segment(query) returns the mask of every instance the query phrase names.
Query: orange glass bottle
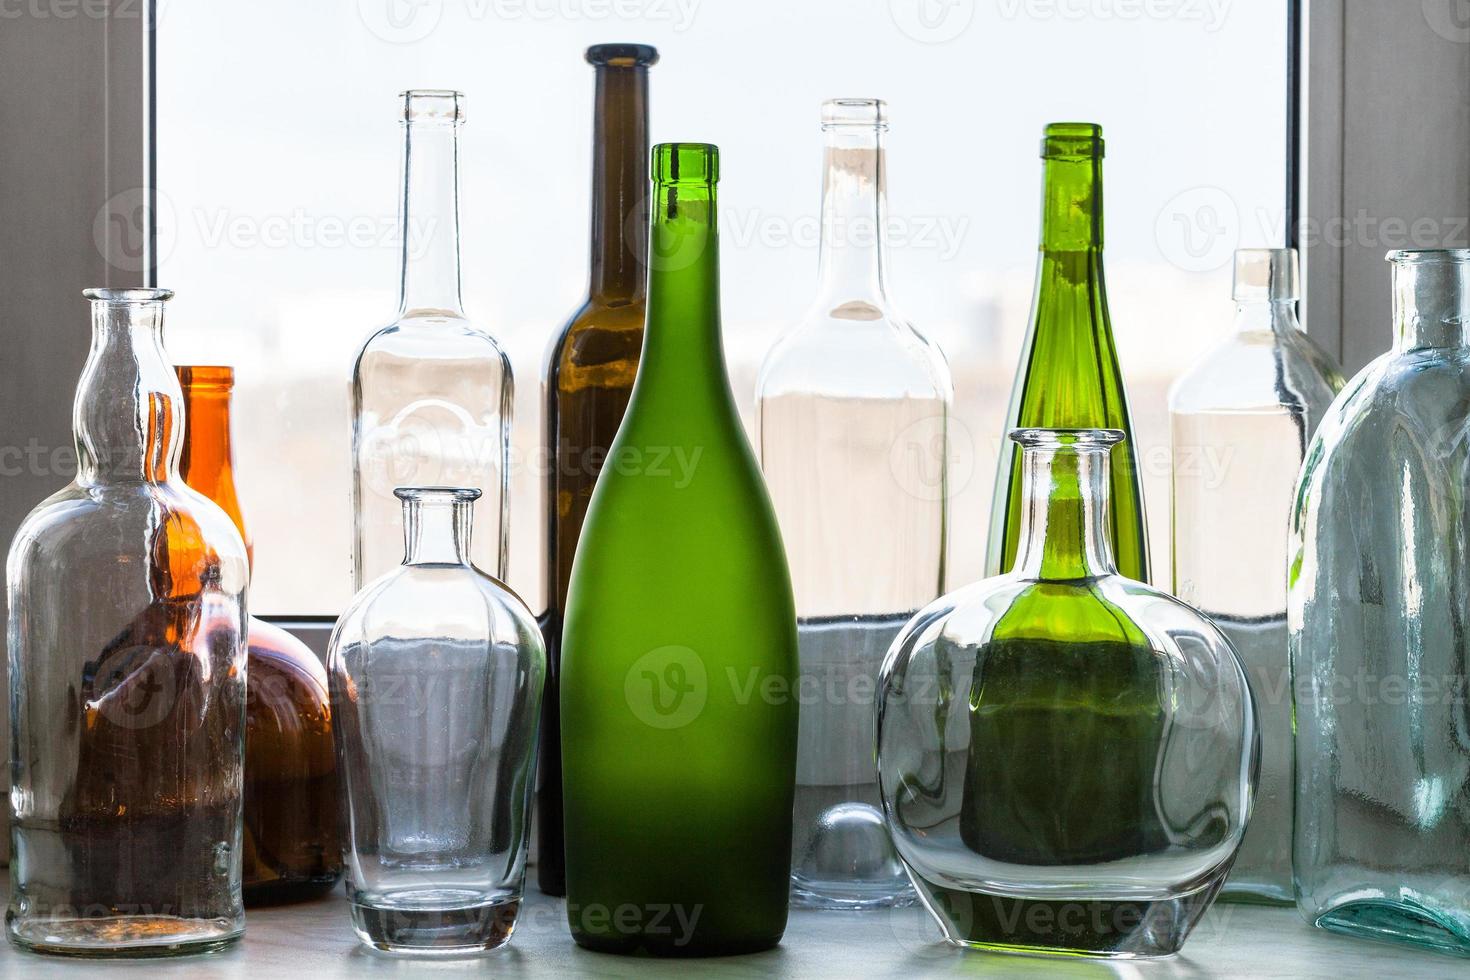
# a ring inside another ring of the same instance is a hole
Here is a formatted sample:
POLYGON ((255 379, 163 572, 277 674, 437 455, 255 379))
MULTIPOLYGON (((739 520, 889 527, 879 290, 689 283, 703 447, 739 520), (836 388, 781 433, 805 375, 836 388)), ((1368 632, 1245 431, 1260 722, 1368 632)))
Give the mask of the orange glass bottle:
MULTIPOLYGON (((243 816, 243 889, 246 906, 295 901, 325 894, 343 873, 338 828, 338 787, 326 674, 323 664, 302 642, 284 630, 251 616, 248 622, 248 661, 243 816)), ((219 505, 237 525, 253 562, 253 543, 245 526, 234 480, 230 420, 233 369, 225 366, 178 366, 185 402, 185 436, 179 469, 187 484, 219 505)))

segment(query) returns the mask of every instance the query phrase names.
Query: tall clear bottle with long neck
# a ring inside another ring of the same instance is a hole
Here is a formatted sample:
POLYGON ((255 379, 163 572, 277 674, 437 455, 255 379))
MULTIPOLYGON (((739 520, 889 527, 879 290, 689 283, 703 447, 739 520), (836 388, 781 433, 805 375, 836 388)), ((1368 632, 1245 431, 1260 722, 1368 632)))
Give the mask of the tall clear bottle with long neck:
POLYGON ((547 542, 547 610, 539 621, 547 646, 549 672, 537 789, 537 874, 541 891, 557 896, 565 893, 562 816, 560 719, 558 691, 561 626, 575 551, 596 480, 631 396, 644 331, 647 240, 649 69, 659 58, 652 46, 633 44, 600 44, 587 49, 586 59, 595 69, 590 277, 587 298, 551 343, 545 374, 546 415, 543 440, 549 467, 544 482, 547 542))
MULTIPOLYGON (((1006 427, 1109 428, 1124 432, 1126 438, 1112 451, 1110 533, 1119 573, 1139 581, 1149 581, 1148 543, 1136 446, 1109 316, 1103 272, 1103 214, 1102 161, 1105 147, 1100 126, 1089 123, 1051 123, 1045 128, 1041 148, 1044 170, 1042 228, 1031 323, 1017 372, 1006 427)), ((987 575, 999 575, 1010 568, 1019 548, 1023 504, 1021 459, 1014 445, 1005 440, 1000 450, 988 548, 987 575)))
POLYGON ((760 462, 785 541, 795 595, 801 663, 801 715, 792 864, 793 899, 800 905, 824 908, 864 908, 911 902, 915 896, 885 831, 872 758, 875 715, 872 698, 884 652, 909 617, 943 592, 947 525, 946 434, 953 388, 942 353, 898 314, 886 294, 884 103, 871 99, 838 99, 823 105, 824 173, 818 293, 806 316, 782 335, 765 359, 756 392, 760 462))
POLYGON ((478 566, 504 580, 506 570, 509 446, 513 387, 510 360, 493 337, 466 318, 461 298, 459 240, 457 135, 464 118, 464 95, 454 91, 410 90, 401 96, 405 137, 401 230, 403 241, 401 296, 397 319, 368 338, 356 360, 352 379, 353 427, 354 588, 398 566, 401 558, 400 507, 393 490, 402 485, 473 487, 483 492, 475 507, 477 533, 473 558, 478 566))
POLYGON ((1230 639, 1250 675, 1259 713, 1262 745, 1260 781, 1250 826, 1222 894, 1226 898, 1289 904, 1292 900, 1291 851, 1292 727, 1286 623, 1286 553, 1292 492, 1310 440, 1344 379, 1330 357, 1308 338, 1297 319, 1297 255, 1293 249, 1249 249, 1236 252, 1233 297, 1237 307, 1233 331, 1172 385, 1169 397, 1172 445, 1172 562, 1174 595, 1208 614, 1230 639))

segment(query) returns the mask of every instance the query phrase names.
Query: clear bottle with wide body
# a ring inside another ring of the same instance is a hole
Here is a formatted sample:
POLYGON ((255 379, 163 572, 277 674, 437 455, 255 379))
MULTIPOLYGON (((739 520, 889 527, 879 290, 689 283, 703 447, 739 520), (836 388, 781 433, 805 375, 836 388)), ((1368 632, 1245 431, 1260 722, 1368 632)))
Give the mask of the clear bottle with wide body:
POLYGON ((1257 762, 1257 730, 1248 681, 1228 641, 1206 617, 1170 596, 1117 573, 1108 533, 1109 455, 1123 435, 1118 430, 1028 430, 1013 432, 1022 452, 1024 499, 1021 545, 1013 570, 946 595, 915 616, 889 649, 881 674, 877 750, 882 798, 893 841, 924 902, 951 944, 999 950, 1125 957, 1165 955, 1178 950, 1214 898, 1240 844, 1250 812, 1257 762))
POLYGON ((509 453, 513 384, 510 361, 494 337, 466 318, 461 298, 459 239, 457 131, 464 119, 464 95, 454 91, 411 90, 402 95, 405 141, 401 228, 403 252, 400 308, 395 322, 373 333, 357 356, 352 377, 353 427, 354 588, 358 589, 400 563, 400 505, 393 493, 398 486, 471 486, 483 492, 475 508, 479 533, 475 545, 475 562, 503 581, 507 562, 509 453))
POLYGON ((522 903, 533 789, 536 739, 545 674, 545 650, 533 617, 519 597, 470 562, 474 488, 400 488, 406 554, 401 565, 358 593, 332 633, 328 663, 347 832, 347 889, 354 929, 363 943, 387 951, 462 956, 500 946, 510 940, 522 903))
POLYGON ((913 891, 883 828, 872 756, 875 684, 884 652, 909 617, 944 591, 947 521, 946 436, 953 387, 941 351, 899 316, 885 294, 885 104, 875 99, 839 99, 823 105, 824 175, 818 297, 803 319, 782 335, 765 359, 756 390, 758 454, 784 540, 796 602, 801 663, 801 714, 792 863, 793 897, 802 906, 832 908, 864 908, 912 902, 913 891))
POLYGON ((247 552, 238 532, 223 510, 184 484, 177 471, 184 416, 179 384, 162 351, 161 331, 166 289, 90 289, 93 344, 78 385, 73 416, 79 463, 75 481, 33 509, 12 541, 8 564, 12 864, 7 926, 11 941, 33 950, 82 956, 187 954, 224 948, 242 935, 240 832, 245 697, 247 552))
POLYGON ((1465 704, 1470 658, 1470 584, 1470 517, 1465 494, 1470 452, 1470 250, 1392 252, 1394 347, 1356 375, 1333 403, 1311 444, 1298 486, 1292 518, 1288 618, 1293 677, 1296 757, 1294 867, 1297 907, 1310 922, 1333 931, 1470 955, 1470 731, 1465 704))
POLYGON ((1236 252, 1233 295, 1237 312, 1233 331, 1174 383, 1169 396, 1172 448, 1172 565, 1175 596, 1209 615, 1231 641, 1245 665, 1254 690, 1262 734, 1261 776, 1250 827, 1221 896, 1289 905, 1293 900, 1291 866, 1292 726, 1286 615, 1286 557, 1292 497, 1307 445, 1344 380, 1332 359, 1308 338, 1297 319, 1297 254, 1293 249, 1251 249, 1236 252))

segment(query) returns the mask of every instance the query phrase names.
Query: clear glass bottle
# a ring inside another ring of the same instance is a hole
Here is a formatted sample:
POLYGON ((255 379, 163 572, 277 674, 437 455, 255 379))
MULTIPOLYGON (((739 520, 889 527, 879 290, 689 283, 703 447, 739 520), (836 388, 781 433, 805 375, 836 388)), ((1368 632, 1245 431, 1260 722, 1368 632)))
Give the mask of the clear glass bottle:
POLYGON ((365 944, 387 951, 458 955, 497 948, 511 939, 523 896, 537 734, 546 668, 545 648, 532 615, 517 595, 470 563, 473 505, 481 492, 472 488, 400 488, 406 554, 400 567, 373 582, 355 597, 332 633, 328 662, 347 827, 348 892, 354 929, 365 944))
MULTIPOLYGON (((243 895, 249 907, 302 900, 324 895, 342 874, 337 777, 326 672, 320 659, 291 633, 251 615, 248 620, 248 657, 242 853, 243 895)), ((184 481, 220 506, 239 530, 253 563, 253 542, 244 521, 235 483, 230 408, 235 376, 232 367, 193 364, 176 368, 185 401, 185 430, 179 470, 184 481)))
POLYGON ((1021 449, 1024 503, 1020 551, 1010 573, 963 588, 924 608, 895 640, 881 672, 877 751, 882 798, 894 843, 924 901, 951 944, 1000 950, 1133 957, 1175 953, 1213 900, 1243 837, 1254 788, 1259 743, 1246 674, 1224 635, 1192 607, 1116 572, 1108 530, 1109 452, 1124 438, 1120 431, 1031 429, 1012 432, 1021 449))
POLYGON ((73 403, 78 469, 74 482, 35 507, 15 534, 8 561, 12 862, 7 927, 12 942, 35 951, 85 956, 180 955, 225 948, 243 934, 240 841, 246 657, 244 619, 249 560, 241 537, 223 510, 184 484, 177 472, 183 417, 181 388, 161 349, 163 305, 172 293, 155 289, 91 289, 92 344, 73 403))
POLYGON ((1295 802, 1294 869, 1297 907, 1310 922, 1332 931, 1470 955, 1470 730, 1465 701, 1470 672, 1470 582, 1470 519, 1465 494, 1470 452, 1470 250, 1393 251, 1393 348, 1358 373, 1332 404, 1310 447, 1296 492, 1290 551, 1288 618, 1295 719, 1295 802))
POLYGON ((399 564, 400 505, 393 495, 396 487, 446 485, 476 487, 484 494, 475 506, 480 531, 473 556, 477 564, 503 580, 506 573, 509 455, 513 385, 510 361, 495 339, 467 319, 462 307, 460 283, 457 133, 464 119, 464 95, 454 91, 415 90, 402 93, 405 140, 401 228, 403 252, 400 308, 395 322, 371 335, 357 356, 352 381, 353 416, 354 584, 357 589, 399 564))
POLYGON ((953 387, 942 353, 895 312, 885 292, 885 104, 873 99, 837 99, 823 104, 824 175, 818 296, 804 318, 781 336, 764 361, 756 391, 758 451, 764 476, 781 526, 795 592, 801 665, 801 709, 792 869, 793 900, 810 908, 860 908, 911 903, 915 895, 885 833, 871 755, 875 714, 872 698, 883 654, 908 618, 943 592, 947 526, 946 433, 953 387))
POLYGON ((1172 446, 1172 542, 1173 594, 1211 617, 1232 642, 1251 679, 1261 725, 1262 748, 1260 782, 1245 840, 1221 894, 1225 899, 1292 904, 1291 846, 1292 744, 1290 682, 1286 627, 1286 554, 1292 494, 1309 441, 1344 380, 1333 360, 1306 336, 1296 316, 1298 269, 1293 249, 1249 249, 1235 252, 1234 280, 1235 322, 1233 332, 1176 381, 1169 393, 1172 446))

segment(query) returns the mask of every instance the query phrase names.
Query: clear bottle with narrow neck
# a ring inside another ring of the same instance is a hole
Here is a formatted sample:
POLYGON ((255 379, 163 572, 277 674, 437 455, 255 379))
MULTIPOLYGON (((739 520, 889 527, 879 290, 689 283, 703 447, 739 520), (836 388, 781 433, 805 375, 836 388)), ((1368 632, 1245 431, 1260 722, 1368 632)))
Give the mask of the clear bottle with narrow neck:
POLYGON ((941 351, 898 314, 886 293, 885 187, 886 163, 883 142, 888 126, 884 102, 872 99, 837 99, 822 105, 822 128, 825 143, 820 260, 816 300, 801 320, 785 331, 765 358, 756 390, 758 453, 786 546, 797 607, 802 703, 792 864, 793 900, 810 908, 867 908, 911 902, 915 895, 884 831, 871 755, 874 715, 871 695, 883 654, 908 617, 942 593, 945 575, 948 489, 945 448, 953 385, 941 351))
POLYGON ((168 956, 210 951, 230 945, 243 933, 240 830, 246 687, 245 611, 249 569, 245 543, 225 512, 182 482, 177 471, 184 419, 180 384, 163 356, 161 332, 166 289, 91 289, 92 344, 73 403, 78 472, 73 482, 34 508, 12 540, 7 567, 12 788, 9 794, 13 850, 7 928, 11 941, 30 950, 80 956, 168 956))
POLYGON ((1023 429, 1011 434, 1021 448, 1023 508, 1016 556, 1009 572, 968 586, 927 606, 910 621, 889 650, 881 674, 877 750, 882 799, 897 851, 948 941, 961 946, 1040 953, 1128 957, 1166 955, 1178 951, 1214 898, 1240 844, 1250 815, 1257 760, 1257 725, 1247 678, 1226 637, 1202 613, 1118 571, 1108 511, 1119 430, 1023 429))
MULTIPOLYGON (((1052 123, 1045 128, 1041 148, 1044 170, 1042 227, 1030 329, 1025 340, 1007 416, 1007 428, 1026 427, 1077 428, 1114 428, 1128 436, 1116 451, 1112 473, 1111 537, 1120 572, 1143 582, 1149 579, 1148 543, 1137 454, 1123 380, 1112 333, 1103 274, 1103 216, 1102 163, 1104 148, 1101 127, 1090 123, 1052 123)), ((1019 546, 1023 498, 1020 462, 1016 448, 1007 442, 1001 446, 990 525, 987 574, 997 575, 1010 567, 1019 546)))
POLYGON ((475 488, 406 486, 395 491, 402 503, 401 564, 357 594, 334 630, 328 656, 336 746, 343 780, 348 894, 354 931, 364 944, 384 951, 451 956, 497 948, 510 940, 523 900, 537 733, 545 673, 545 650, 532 614, 518 596, 471 562, 475 488))
POLYGON ((1393 347, 1351 379, 1328 410, 1308 450, 1295 495, 1287 569, 1295 754, 1294 874, 1297 907, 1310 923, 1337 932, 1470 956, 1470 751, 1465 700, 1470 684, 1470 588, 1470 518, 1466 505, 1466 474, 1470 472, 1470 249, 1392 252, 1393 347))
POLYGON ((595 67, 589 295, 550 344, 545 374, 546 411, 543 438, 548 466, 544 484, 547 543, 547 612, 540 618, 550 666, 538 782, 538 882, 543 893, 561 896, 565 891, 563 844, 558 670, 561 626, 575 551, 595 483, 631 396, 643 338, 647 247, 649 67, 657 63, 658 53, 651 45, 601 44, 587 49, 586 60, 595 67))
POLYGON ((1169 396, 1172 449, 1172 562, 1174 595, 1207 613, 1224 631, 1247 666, 1261 716, 1262 758, 1260 786, 1246 839, 1222 893, 1225 898, 1287 904, 1292 902, 1291 851, 1291 700, 1286 628, 1286 553, 1292 496, 1308 443, 1344 380, 1332 360, 1306 336, 1297 318, 1297 255, 1293 249, 1250 249, 1236 252, 1234 275, 1235 324, 1232 332, 1175 382, 1169 396))
POLYGON ((796 619, 779 528, 730 388, 721 343, 716 192, 718 150, 706 144, 662 144, 654 148, 647 326, 634 393, 593 495, 572 572, 563 640, 561 690, 568 916, 573 937, 582 946, 607 952, 683 956, 733 954, 770 948, 781 939, 787 920, 798 712, 796 619))
POLYGON ((453 485, 479 488, 483 495, 475 506, 481 532, 475 544, 475 561, 503 580, 507 561, 509 447, 513 386, 510 362, 497 340, 466 317, 460 296, 457 130, 464 120, 464 96, 454 91, 410 90, 401 96, 405 136, 401 222, 403 253, 400 308, 395 322, 375 332, 361 348, 352 371, 353 447, 354 584, 357 589, 399 564, 400 508, 393 491, 400 485, 453 485))

